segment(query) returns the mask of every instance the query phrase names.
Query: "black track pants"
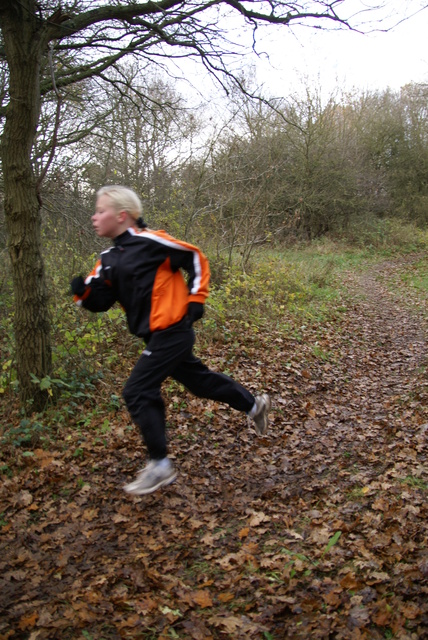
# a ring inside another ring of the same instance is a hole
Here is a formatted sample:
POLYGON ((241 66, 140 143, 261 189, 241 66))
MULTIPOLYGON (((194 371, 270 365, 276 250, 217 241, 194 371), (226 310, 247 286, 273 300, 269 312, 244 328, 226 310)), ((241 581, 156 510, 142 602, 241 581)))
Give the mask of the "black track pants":
POLYGON ((167 446, 165 428, 165 409, 160 389, 162 383, 167 377, 171 377, 181 383, 191 392, 198 397, 207 398, 225 403, 237 410, 247 412, 253 407, 255 399, 250 392, 226 375, 211 371, 192 353, 195 337, 193 329, 189 327, 186 319, 172 327, 154 333, 128 379, 123 392, 123 396, 132 418, 139 427, 151 459, 161 459, 167 455, 167 446))

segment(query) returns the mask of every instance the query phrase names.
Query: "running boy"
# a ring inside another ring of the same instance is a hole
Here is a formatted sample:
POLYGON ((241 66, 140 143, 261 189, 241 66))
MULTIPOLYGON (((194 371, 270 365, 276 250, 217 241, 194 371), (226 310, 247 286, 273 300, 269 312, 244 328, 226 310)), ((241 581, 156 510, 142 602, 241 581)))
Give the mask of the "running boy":
POLYGON ((93 270, 85 280, 82 276, 73 279, 71 285, 75 301, 92 312, 106 311, 117 301, 125 310, 130 332, 143 339, 146 346, 123 390, 123 396, 131 416, 139 428, 148 452, 149 462, 138 474, 136 479, 124 487, 126 492, 137 495, 150 493, 172 482, 177 477, 171 461, 167 456, 167 448, 164 405, 161 394, 161 384, 168 377, 174 378, 195 395, 225 403, 237 410, 246 412, 253 421, 257 434, 262 435, 267 430, 270 399, 267 393, 254 397, 250 392, 226 375, 209 370, 192 352, 195 338, 192 324, 202 317, 208 292, 209 270, 207 259, 197 247, 175 239, 163 231, 150 231, 142 220, 142 204, 136 193, 125 186, 105 186, 97 192, 96 206, 92 221, 96 235, 113 239, 113 246, 102 253, 93 270), (182 269, 189 275, 186 283, 182 269))

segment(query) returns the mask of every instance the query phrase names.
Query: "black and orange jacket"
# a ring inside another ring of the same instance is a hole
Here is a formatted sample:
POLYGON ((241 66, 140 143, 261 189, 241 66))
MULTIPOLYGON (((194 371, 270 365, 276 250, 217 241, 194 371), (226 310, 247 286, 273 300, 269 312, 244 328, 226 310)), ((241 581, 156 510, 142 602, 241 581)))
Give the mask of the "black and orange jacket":
POLYGON ((115 302, 119 302, 126 312, 129 329, 134 334, 147 340, 154 331, 165 329, 183 319, 187 312, 188 302, 204 303, 208 295, 210 271, 207 259, 197 247, 182 241, 177 240, 163 231, 144 230, 138 233, 134 228, 130 228, 114 240, 114 246, 102 253, 93 270, 85 280, 86 289, 82 295, 74 297, 76 303, 93 312, 107 311, 115 302), (188 274, 187 283, 181 270, 188 274))

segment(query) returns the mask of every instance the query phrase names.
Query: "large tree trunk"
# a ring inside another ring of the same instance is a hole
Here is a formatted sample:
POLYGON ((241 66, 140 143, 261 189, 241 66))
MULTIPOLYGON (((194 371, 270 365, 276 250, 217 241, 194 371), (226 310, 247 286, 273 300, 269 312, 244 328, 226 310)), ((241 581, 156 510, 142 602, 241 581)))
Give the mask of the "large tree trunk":
POLYGON ((46 391, 42 391, 32 380, 31 373, 41 379, 51 373, 51 354, 50 331, 45 274, 41 244, 41 220, 36 181, 31 163, 31 151, 40 111, 40 64, 42 48, 37 23, 33 16, 35 12, 23 10, 19 26, 16 20, 16 12, 23 9, 23 4, 12 3, 9 16, 7 10, 2 13, 2 28, 10 75, 10 96, 1 148, 5 198, 4 206, 8 236, 8 245, 12 268, 15 306, 14 313, 14 329, 16 348, 17 371, 20 399, 23 407, 40 410, 46 402, 46 391))

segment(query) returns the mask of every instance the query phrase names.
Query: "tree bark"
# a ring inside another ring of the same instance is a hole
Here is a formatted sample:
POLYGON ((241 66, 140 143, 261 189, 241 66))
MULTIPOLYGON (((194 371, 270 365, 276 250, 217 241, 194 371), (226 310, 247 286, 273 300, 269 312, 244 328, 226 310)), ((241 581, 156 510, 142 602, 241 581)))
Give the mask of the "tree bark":
POLYGON ((9 85, 10 99, 7 110, 1 149, 4 183, 4 205, 14 289, 14 329, 16 349, 17 375, 21 405, 27 408, 30 400, 32 410, 41 410, 47 399, 47 392, 35 386, 31 374, 41 379, 51 373, 51 346, 47 291, 41 243, 41 209, 37 194, 37 187, 31 160, 31 152, 40 111, 40 64, 43 46, 41 40, 40 25, 36 19, 32 0, 24 0, 18 4, 13 2, 6 10, 2 2, 2 29, 10 76, 9 85), (17 12, 22 13, 17 20, 17 12))

